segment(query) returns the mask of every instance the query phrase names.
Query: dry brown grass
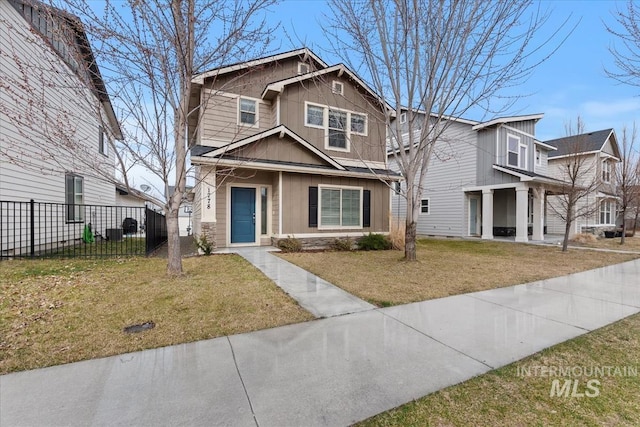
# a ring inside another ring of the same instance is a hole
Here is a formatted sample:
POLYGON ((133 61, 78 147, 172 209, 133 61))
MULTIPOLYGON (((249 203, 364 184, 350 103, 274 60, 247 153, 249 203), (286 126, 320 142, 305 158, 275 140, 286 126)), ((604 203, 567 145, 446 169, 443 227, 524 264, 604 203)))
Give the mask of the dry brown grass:
POLYGON ((401 219, 400 220, 394 217, 392 217, 390 221, 389 239, 391 242, 394 249, 399 250, 404 250, 405 242, 405 234, 406 226, 405 222, 401 219))
POLYGON ((583 233, 575 236, 570 240, 570 244, 575 245, 586 245, 595 244, 598 240, 598 239, 595 235, 588 233, 583 233))
POLYGON ((441 239, 425 239, 418 242, 418 262, 409 263, 402 260, 403 253, 399 251, 337 253, 333 252, 286 254, 280 256, 290 261, 357 296, 379 306, 395 305, 529 282, 618 263, 640 257, 633 254, 621 254, 574 249, 563 254, 558 247, 539 246, 501 242, 441 239))
POLYGON ((626 237, 624 246, 620 244, 621 238, 598 238, 594 241, 588 242, 576 242, 575 245, 580 246, 586 247, 606 249, 626 251, 635 251, 640 252, 640 231, 633 237, 626 237))
POLYGON ((232 254, 184 259, 185 276, 171 279, 166 276, 166 260, 139 258, 120 260, 98 260, 2 261, 0 265, 0 374, 210 338, 310 320, 311 316, 260 272, 240 257, 232 254), (148 321, 156 322, 155 328, 138 334, 124 334, 123 327, 148 321))

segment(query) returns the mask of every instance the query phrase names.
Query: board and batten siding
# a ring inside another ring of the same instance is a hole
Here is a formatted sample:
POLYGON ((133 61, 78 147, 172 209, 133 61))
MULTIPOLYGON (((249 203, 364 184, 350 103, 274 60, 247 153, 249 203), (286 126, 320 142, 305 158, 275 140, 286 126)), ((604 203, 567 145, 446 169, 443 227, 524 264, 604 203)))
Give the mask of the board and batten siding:
MULTIPOLYGON (((476 132, 471 129, 471 125, 454 122, 449 125, 441 139, 437 141, 434 154, 431 159, 427 173, 422 182, 423 192, 422 199, 429 199, 429 214, 418 214, 417 235, 456 236, 464 236, 468 235, 467 213, 468 209, 468 200, 462 188, 475 185, 476 174, 477 146, 476 132)), ((404 220, 406 213, 406 199, 394 193, 392 195, 392 213, 394 220, 404 220)), ((389 160, 391 169, 398 170, 392 155, 389 160)))
POLYGON ((303 83, 289 85, 284 89, 280 102, 281 123, 325 153, 331 156, 353 159, 360 159, 379 162, 384 162, 386 154, 386 128, 383 115, 368 99, 361 90, 357 89, 349 79, 337 77, 337 73, 333 75, 325 75, 322 80, 310 80, 303 83), (351 135, 349 152, 325 148, 326 134, 324 129, 305 126, 305 102, 332 107, 367 115, 367 136, 351 135), (332 84, 334 80, 342 83, 344 91, 343 95, 332 93, 332 84))
POLYGON ((384 183, 375 179, 365 179, 289 173, 283 173, 282 187, 283 197, 282 217, 283 223, 283 235, 289 235, 315 233, 343 233, 355 232, 372 233, 389 232, 389 187, 384 183), (370 212, 371 226, 362 228, 321 230, 316 227, 309 227, 308 207, 309 203, 309 187, 317 187, 321 185, 326 185, 360 187, 364 190, 370 190, 370 212))
MULTIPOLYGON (((15 87, 15 82, 25 81, 21 70, 25 70, 31 85, 41 85, 35 88, 35 93, 46 93, 42 99, 16 100, 5 91, 0 91, 0 102, 19 111, 31 111, 32 115, 26 114, 33 122, 34 129, 57 125, 45 122, 47 115, 51 120, 62 119, 74 143, 85 144, 87 152, 96 154, 92 162, 97 163, 107 177, 103 179, 96 178, 95 167, 90 167, 64 150, 56 149, 41 132, 31 130, 0 113, 0 200, 26 201, 33 199, 39 202, 65 203, 65 170, 84 177, 84 204, 115 205, 115 185, 105 180, 114 175, 114 154, 110 146, 106 156, 98 152, 99 129, 98 108, 97 102, 67 65, 30 27, 23 17, 7 1, 0 1, 0 45, 4 47, 0 57, 0 73, 6 83, 15 87), (36 104, 35 110, 29 110, 29 103, 36 104), (16 158, 11 161, 6 154, 16 158)), ((104 138, 113 138, 108 129, 104 138)))

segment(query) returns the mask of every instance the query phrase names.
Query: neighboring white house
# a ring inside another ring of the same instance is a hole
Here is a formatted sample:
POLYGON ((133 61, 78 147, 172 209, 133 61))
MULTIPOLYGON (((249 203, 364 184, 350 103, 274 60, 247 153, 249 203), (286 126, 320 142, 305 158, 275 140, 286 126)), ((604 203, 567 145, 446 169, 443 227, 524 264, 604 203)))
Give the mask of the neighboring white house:
POLYGON ((122 134, 81 22, 77 18, 63 11, 32 1, 0 0, 0 202, 2 200, 1 251, 12 251, 22 238, 11 229, 26 218, 11 212, 14 202, 46 202, 49 210, 45 215, 48 222, 44 230, 43 219, 36 223, 38 244, 43 245, 57 239, 66 241, 77 239, 86 224, 92 221, 94 229, 107 228, 106 221, 98 212, 80 205, 116 205, 113 179, 115 171, 112 141, 122 138, 122 134), (57 204, 74 205, 68 209, 57 204))
MULTIPOLYGON (((560 182, 549 175, 547 160, 550 152, 556 151, 555 147, 537 140, 535 136, 535 124, 542 118, 543 113, 523 116, 505 117, 485 122, 479 122, 463 119, 449 119, 445 132, 436 143, 427 173, 421 183, 423 190, 417 228, 418 235, 429 236, 475 236, 490 240, 495 236, 515 236, 515 241, 543 240, 545 229, 545 201, 547 193, 559 187, 560 182)), ((401 194, 406 191, 404 181, 392 196, 392 218, 403 222, 406 214, 406 199, 401 194)), ((395 155, 389 151, 389 166, 397 170, 395 155)), ((406 116, 401 114, 399 118, 407 133, 406 116)), ((432 117, 430 125, 435 125, 432 117)))
MULTIPOLYGON (((586 173, 581 178, 582 183, 598 182, 597 188, 580 201, 576 211, 584 211, 590 213, 576 220, 572 225, 571 235, 586 231, 598 232, 613 228, 619 223, 615 190, 616 169, 620 160, 620 153, 614 129, 605 129, 597 131, 546 141, 546 144, 558 148, 549 155, 549 174, 559 179, 566 179, 562 174, 562 165, 571 156, 579 153, 585 160, 583 168, 586 173)), ((558 196, 550 196, 548 200, 550 207, 547 221, 549 232, 560 234, 564 233, 565 222, 553 211, 550 206, 559 206, 558 196)))

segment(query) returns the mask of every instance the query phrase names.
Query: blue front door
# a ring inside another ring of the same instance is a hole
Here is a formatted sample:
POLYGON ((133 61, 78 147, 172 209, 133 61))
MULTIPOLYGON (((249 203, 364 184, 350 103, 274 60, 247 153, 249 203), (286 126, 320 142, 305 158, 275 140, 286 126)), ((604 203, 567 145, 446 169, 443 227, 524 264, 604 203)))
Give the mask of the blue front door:
POLYGON ((255 196, 256 192, 255 188, 249 188, 231 187, 231 243, 255 243, 255 196))

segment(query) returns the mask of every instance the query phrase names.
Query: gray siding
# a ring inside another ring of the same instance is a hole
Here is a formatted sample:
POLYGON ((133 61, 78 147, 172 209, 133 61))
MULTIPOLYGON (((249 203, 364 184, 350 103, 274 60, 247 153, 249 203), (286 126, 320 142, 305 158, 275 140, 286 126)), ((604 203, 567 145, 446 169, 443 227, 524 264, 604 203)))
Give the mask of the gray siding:
MULTIPOLYGON (((466 218, 467 204, 465 195, 461 188, 475 185, 477 152, 476 137, 476 132, 471 130, 471 125, 453 122, 446 131, 442 140, 437 141, 435 154, 432 158, 425 178, 422 183, 424 190, 423 198, 429 198, 430 208, 430 214, 420 214, 418 220, 418 235, 457 236, 465 236, 468 232, 466 218)), ((403 220, 406 214, 406 200, 402 197, 392 193, 392 216, 403 220)), ((390 164, 395 162, 391 156, 390 164)))

